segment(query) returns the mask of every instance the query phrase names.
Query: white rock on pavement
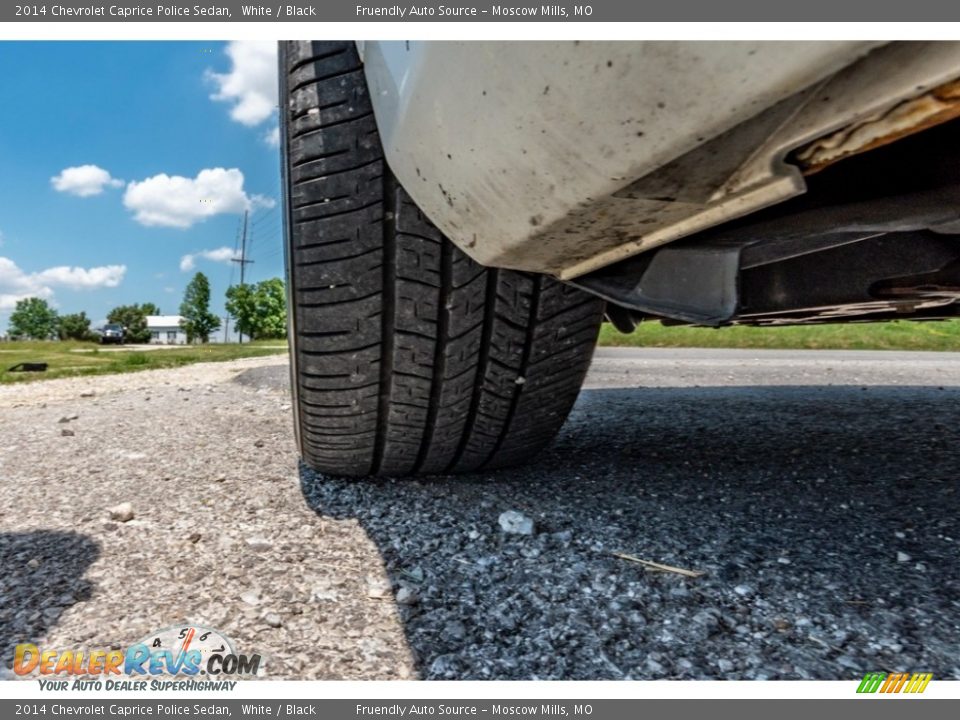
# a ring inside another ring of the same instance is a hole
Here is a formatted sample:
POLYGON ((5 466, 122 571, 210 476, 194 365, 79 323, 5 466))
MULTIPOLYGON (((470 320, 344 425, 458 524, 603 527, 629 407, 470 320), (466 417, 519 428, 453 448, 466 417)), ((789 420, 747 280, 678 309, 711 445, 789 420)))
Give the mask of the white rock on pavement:
POLYGON ((124 502, 108 509, 109 516, 111 520, 124 523, 128 522, 134 518, 135 514, 131 503, 127 502, 124 502))
POLYGON ((499 525, 504 532, 512 534, 532 535, 534 531, 534 524, 533 520, 519 512, 513 510, 509 510, 502 513, 499 517, 499 525))
POLYGON ((401 587, 396 594, 396 602, 400 605, 413 605, 417 603, 419 599, 418 593, 414 589, 406 587, 401 587))
POLYGON ((252 537, 245 540, 247 547, 256 552, 261 552, 269 550, 273 547, 273 543, 268 539, 260 537, 252 537))
POLYGON ((392 591, 392 586, 389 581, 381 578, 371 577, 367 577, 367 597, 375 599, 381 599, 389 597, 392 591))

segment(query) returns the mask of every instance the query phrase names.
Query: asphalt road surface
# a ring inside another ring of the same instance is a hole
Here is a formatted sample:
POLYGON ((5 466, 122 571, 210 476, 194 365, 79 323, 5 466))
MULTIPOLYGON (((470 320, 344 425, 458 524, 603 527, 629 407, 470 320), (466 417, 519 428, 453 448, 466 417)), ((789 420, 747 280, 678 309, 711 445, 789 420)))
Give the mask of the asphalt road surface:
POLYGON ((266 677, 312 678, 601 679, 858 679, 871 670, 928 671, 936 678, 960 679, 960 503, 957 490, 960 461, 960 354, 607 349, 598 351, 585 391, 556 443, 527 468, 464 477, 355 483, 320 477, 295 465, 285 367, 265 358, 104 378, 55 381, 0 391, 0 654, 8 666, 13 644, 30 640, 47 647, 122 647, 162 627, 193 621, 222 629, 242 651, 264 654, 266 677), (504 533, 497 519, 510 509, 534 521, 533 535, 504 533), (133 521, 109 520, 107 509, 126 500, 136 511, 133 521), (616 553, 692 571, 697 577, 647 567, 616 553))

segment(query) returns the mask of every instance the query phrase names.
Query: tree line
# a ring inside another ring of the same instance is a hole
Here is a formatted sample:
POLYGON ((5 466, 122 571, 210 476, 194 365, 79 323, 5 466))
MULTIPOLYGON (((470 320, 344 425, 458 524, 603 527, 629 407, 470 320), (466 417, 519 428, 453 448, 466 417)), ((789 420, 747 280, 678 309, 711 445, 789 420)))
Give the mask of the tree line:
MULTIPOLYGON (((286 304, 284 283, 279 277, 255 283, 230 286, 226 293, 226 310, 233 317, 235 330, 251 339, 278 339, 286 337, 286 304)), ((83 312, 60 315, 44 298, 28 297, 17 302, 9 320, 8 334, 12 340, 65 340, 96 341, 99 337, 92 327, 90 318, 83 312)), ((185 332, 188 343, 207 343, 212 335, 221 328, 221 318, 210 311, 210 280, 201 272, 197 272, 187 285, 179 311, 181 327, 185 332)), ((123 326, 126 341, 133 343, 150 343, 151 331, 147 326, 147 316, 162 314, 159 306, 151 302, 117 306, 107 314, 107 323, 123 326)))

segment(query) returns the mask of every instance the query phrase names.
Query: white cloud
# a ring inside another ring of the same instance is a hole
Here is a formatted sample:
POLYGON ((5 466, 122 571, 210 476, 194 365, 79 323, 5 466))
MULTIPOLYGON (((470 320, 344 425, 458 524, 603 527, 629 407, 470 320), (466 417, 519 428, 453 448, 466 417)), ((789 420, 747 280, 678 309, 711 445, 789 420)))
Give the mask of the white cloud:
POLYGON ((227 44, 226 53, 232 63, 229 71, 223 74, 207 70, 207 76, 217 87, 217 92, 210 96, 212 100, 233 103, 229 113, 233 120, 249 127, 256 126, 272 116, 278 101, 277 62, 277 43, 270 41, 233 41, 227 44))
POLYGON ((75 195, 81 197, 93 196, 102 193, 105 187, 117 188, 123 186, 123 181, 111 177, 108 171, 95 165, 84 165, 66 168, 50 179, 52 185, 57 191, 75 195))
POLYGON ((201 170, 195 178, 159 174, 141 181, 131 181, 128 185, 124 197, 124 205, 133 212, 136 220, 143 225, 188 228, 196 223, 218 214, 238 213, 258 207, 272 207, 276 201, 259 195, 248 196, 243 189, 244 177, 242 172, 237 169, 214 168, 201 170))
POLYGON ((276 201, 272 198, 259 194, 255 194, 250 198, 251 202, 251 208, 256 208, 260 207, 269 209, 274 207, 276 205, 276 201))
POLYGON ((279 127, 277 126, 263 133, 262 140, 269 146, 274 148, 279 147, 280 142, 279 131, 279 127))
POLYGON ((53 296, 56 288, 63 287, 75 290, 88 290, 106 287, 111 288, 119 285, 126 273, 126 265, 113 265, 89 268, 60 266, 33 273, 26 273, 7 257, 0 257, 0 310, 11 310, 19 300, 29 297, 38 297, 50 300, 53 296))
POLYGON ((240 256, 234 249, 224 246, 213 250, 203 250, 195 253, 183 255, 180 262, 180 270, 185 272, 193 270, 196 266, 195 259, 202 258, 214 262, 229 263, 240 256))
POLYGON ((80 290, 117 287, 123 279, 126 269, 125 265, 110 265, 86 269, 78 267, 59 266, 47 269, 35 274, 38 281, 44 285, 65 287, 74 290, 80 290))
POLYGON ((205 250, 198 254, 209 260, 216 262, 229 262, 238 256, 234 250, 228 247, 222 247, 212 250, 205 250))
POLYGON ((52 288, 46 287, 36 279, 35 275, 31 275, 24 272, 11 260, 5 257, 0 257, 0 310, 12 309, 18 300, 32 296, 48 299, 54 294, 52 288))

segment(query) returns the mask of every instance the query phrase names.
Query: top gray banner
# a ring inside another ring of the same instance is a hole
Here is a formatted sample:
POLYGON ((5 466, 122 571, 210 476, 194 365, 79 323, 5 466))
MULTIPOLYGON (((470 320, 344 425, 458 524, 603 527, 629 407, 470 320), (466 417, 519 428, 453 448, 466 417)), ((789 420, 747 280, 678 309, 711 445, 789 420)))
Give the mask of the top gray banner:
POLYGON ((303 21, 326 22, 655 22, 879 22, 960 21, 960 3, 946 0, 876 0, 868 4, 860 0, 807 0, 801 3, 775 3, 764 0, 676 0, 641 3, 631 0, 592 0, 592 4, 557 4, 472 2, 464 0, 440 3, 429 0, 411 3, 397 2, 358 2, 354 0, 293 0, 289 2, 242 2, 238 0, 202 0, 198 3, 173 1, 156 3, 127 0, 101 1, 66 0, 60 2, 0 5, 0 22, 280 22, 303 21))

